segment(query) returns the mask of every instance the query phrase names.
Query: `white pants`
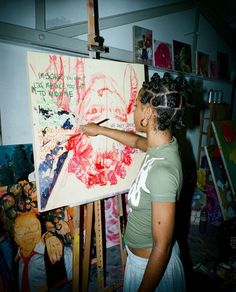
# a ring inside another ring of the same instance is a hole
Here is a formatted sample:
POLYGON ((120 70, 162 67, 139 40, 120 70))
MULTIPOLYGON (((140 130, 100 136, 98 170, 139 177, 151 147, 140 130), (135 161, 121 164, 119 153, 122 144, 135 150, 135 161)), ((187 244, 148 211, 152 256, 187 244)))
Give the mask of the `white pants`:
MULTIPOLYGON (((186 291, 184 271, 179 255, 180 254, 179 249, 177 242, 173 245, 171 256, 165 272, 158 286, 155 291, 158 292, 184 292, 186 291)), ((128 255, 125 270, 123 292, 133 292, 137 291, 140 285, 147 265, 148 259, 139 257, 135 255, 126 247, 128 255)))

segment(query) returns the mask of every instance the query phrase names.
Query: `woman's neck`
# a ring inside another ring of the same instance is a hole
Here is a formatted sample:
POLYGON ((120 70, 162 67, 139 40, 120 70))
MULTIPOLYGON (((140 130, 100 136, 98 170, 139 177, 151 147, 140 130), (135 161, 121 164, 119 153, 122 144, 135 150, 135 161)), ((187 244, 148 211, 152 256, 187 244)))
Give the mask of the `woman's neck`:
POLYGON ((170 130, 160 131, 162 130, 155 131, 157 130, 152 130, 147 133, 147 137, 148 147, 155 148, 159 146, 164 144, 168 144, 172 142, 173 138, 172 133, 170 130))

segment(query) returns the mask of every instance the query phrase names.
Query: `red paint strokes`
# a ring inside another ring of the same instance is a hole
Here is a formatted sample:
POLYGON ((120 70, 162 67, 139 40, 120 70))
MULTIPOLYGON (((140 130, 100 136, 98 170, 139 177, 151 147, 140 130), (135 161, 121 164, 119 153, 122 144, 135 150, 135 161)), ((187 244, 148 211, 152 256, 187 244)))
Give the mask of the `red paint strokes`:
POLYGON ((97 170, 101 170, 104 169, 104 165, 100 163, 95 163, 95 166, 97 170))
POLYGON ((127 165, 131 165, 132 161, 131 155, 127 153, 122 152, 122 162, 127 165))
POLYGON ((89 173, 86 185, 89 187, 91 187, 95 185, 96 183, 96 175, 89 173))
POLYGON ((230 144, 235 140, 235 136, 236 134, 234 129, 231 125, 227 123, 223 123, 221 127, 222 133, 224 137, 226 142, 230 144))
POLYGON ((78 106, 77 113, 80 114, 81 114, 83 103, 86 93, 85 80, 85 73, 84 64, 85 60, 81 58, 78 58, 76 62, 75 69, 76 80, 75 81, 77 96, 77 100, 78 106))
POLYGON ((109 171, 107 175, 107 179, 108 179, 111 185, 113 185, 117 184, 117 180, 115 171, 109 171))
POLYGON ((104 92, 111 92, 111 90, 109 88, 105 87, 104 88, 98 89, 97 92, 100 97, 102 97, 104 92))
POLYGON ((129 114, 131 113, 133 108, 136 101, 138 89, 138 81, 137 76, 134 69, 132 65, 129 65, 126 70, 129 70, 129 74, 130 92, 130 101, 127 108, 127 114, 129 114))
POLYGON ((117 175, 121 178, 125 178, 126 174, 126 170, 124 166, 121 162, 117 162, 115 169, 116 170, 114 170, 117 175))
POLYGON ((103 186, 107 184, 106 175, 105 171, 101 171, 103 172, 99 172, 97 176, 97 183, 101 186, 103 186))

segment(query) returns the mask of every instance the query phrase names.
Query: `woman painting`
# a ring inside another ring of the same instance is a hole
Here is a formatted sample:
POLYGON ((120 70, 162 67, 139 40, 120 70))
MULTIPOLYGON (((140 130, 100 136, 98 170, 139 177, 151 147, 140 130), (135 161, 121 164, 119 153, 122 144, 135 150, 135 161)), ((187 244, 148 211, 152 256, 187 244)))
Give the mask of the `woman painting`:
POLYGON ((93 122, 81 127, 81 131, 88 136, 104 135, 121 143, 145 151, 146 155, 138 175, 130 189, 128 196, 129 213, 125 233, 125 242, 128 255, 126 264, 124 280, 124 291, 156 291, 160 292, 185 291, 185 277, 179 254, 179 248, 175 238, 175 227, 176 207, 179 197, 182 184, 182 169, 177 140, 173 135, 173 130, 183 126, 182 119, 184 109, 186 105, 184 91, 186 83, 181 77, 173 80, 167 72, 162 79, 156 72, 149 82, 144 82, 138 94, 134 111, 134 122, 137 132, 145 133, 145 136, 97 125, 93 122))

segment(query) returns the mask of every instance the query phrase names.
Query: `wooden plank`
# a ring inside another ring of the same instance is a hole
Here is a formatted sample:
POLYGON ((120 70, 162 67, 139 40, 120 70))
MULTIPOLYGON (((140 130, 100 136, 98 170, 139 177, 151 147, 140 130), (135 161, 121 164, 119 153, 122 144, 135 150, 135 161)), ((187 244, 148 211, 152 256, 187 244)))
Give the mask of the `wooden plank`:
POLYGON ((80 206, 77 206, 73 208, 73 218, 74 226, 73 245, 73 258, 72 277, 72 291, 74 292, 78 292, 79 290, 80 280, 79 282, 80 274, 80 264, 79 266, 80 260, 80 206))
POLYGON ((124 243, 124 238, 123 238, 125 226, 125 220, 126 216, 123 214, 126 212, 126 208, 124 211, 124 206, 122 202, 122 194, 120 194, 116 196, 116 200, 118 208, 119 221, 118 226, 119 235, 120 245, 120 250, 122 265, 122 271, 124 272, 127 258, 126 251, 124 243))
POLYGON ((99 288, 104 288, 104 274, 103 255, 103 244, 102 227, 101 208, 101 201, 99 200, 94 202, 95 222, 96 243, 96 247, 97 263, 97 279, 99 288))
POLYGON ((84 248, 83 261, 82 280, 82 291, 87 291, 88 289, 89 274, 91 262, 91 242, 92 242, 91 238, 93 226, 93 201, 85 206, 86 208, 86 221, 84 230, 85 232, 85 239, 84 248))

